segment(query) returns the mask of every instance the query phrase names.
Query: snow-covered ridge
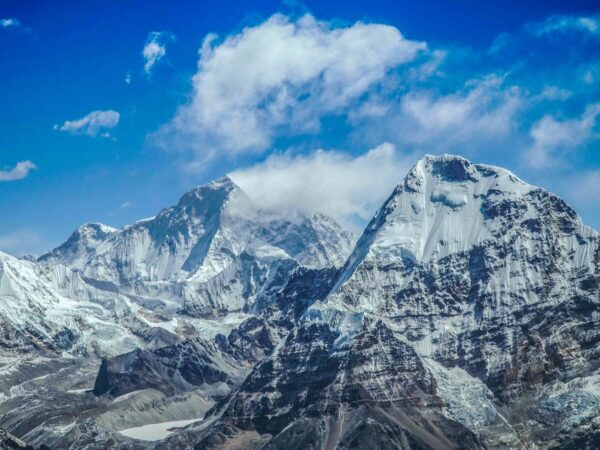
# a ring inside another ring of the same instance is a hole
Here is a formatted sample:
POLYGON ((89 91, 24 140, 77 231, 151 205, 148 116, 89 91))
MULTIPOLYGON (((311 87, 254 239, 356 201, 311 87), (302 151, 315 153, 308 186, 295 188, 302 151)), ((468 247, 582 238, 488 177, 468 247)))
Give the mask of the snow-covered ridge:
POLYGON ((134 313, 140 309, 133 306, 126 298, 101 291, 90 286, 77 274, 64 266, 42 267, 30 262, 19 260, 9 255, 0 253, 0 322, 3 328, 3 337, 0 343, 0 350, 51 352, 70 352, 81 353, 96 352, 100 354, 115 354, 125 349, 134 349, 142 343, 131 330, 136 321, 134 313))

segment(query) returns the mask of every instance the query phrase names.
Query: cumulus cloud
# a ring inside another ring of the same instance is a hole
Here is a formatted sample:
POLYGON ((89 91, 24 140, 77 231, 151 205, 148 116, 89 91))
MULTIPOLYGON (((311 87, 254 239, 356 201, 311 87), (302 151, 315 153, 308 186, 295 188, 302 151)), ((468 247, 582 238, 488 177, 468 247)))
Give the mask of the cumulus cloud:
POLYGON ((20 26, 20 22, 18 19, 14 18, 2 18, 4 19, 0 19, 0 27, 5 28, 15 27, 19 27, 20 26))
POLYGON ((166 53, 166 46, 168 42, 175 40, 175 36, 168 32, 153 32, 149 33, 146 42, 142 51, 142 55, 144 59, 144 71, 149 76, 157 63, 165 57, 166 53))
POLYGON ((344 152, 332 150, 319 150, 307 155, 294 155, 287 153, 271 155, 263 162, 252 167, 231 172, 230 176, 242 189, 262 207, 284 210, 292 208, 307 213, 321 212, 327 214, 348 227, 353 228, 364 224, 403 178, 416 158, 400 155, 392 144, 386 143, 357 156, 352 156, 344 152))
POLYGON ((595 137, 594 132, 597 117, 600 113, 600 103, 595 103, 588 106, 579 118, 564 120, 560 120, 553 116, 547 114, 532 126, 530 133, 533 143, 524 154, 525 161, 531 168, 538 169, 547 168, 556 165, 564 154, 575 149, 595 137))
POLYGON ((22 179, 26 178, 31 170, 36 169, 36 165, 32 162, 28 160, 18 162, 14 167, 10 168, 5 168, 4 170, 0 170, 0 182, 5 181, 13 181, 22 179))
POLYGON ((277 135, 298 135, 318 132, 323 117, 345 114, 384 80, 390 70, 413 60, 427 47, 424 43, 408 40, 394 27, 380 24, 356 23, 347 27, 337 27, 308 15, 296 20, 280 15, 275 15, 264 22, 220 41, 213 35, 206 38, 201 49, 198 70, 193 79, 193 91, 189 103, 181 108, 175 118, 157 134, 158 140, 177 146, 189 146, 191 142, 198 157, 208 158, 217 154, 234 155, 246 152, 262 152, 270 146, 277 135))
POLYGON ((120 115, 118 112, 111 110, 106 111, 93 111, 80 119, 74 120, 67 120, 61 125, 55 124, 53 128, 54 130, 66 132, 76 135, 81 135, 96 136, 100 134, 103 137, 110 137, 110 134, 105 131, 114 128, 118 125, 120 119, 120 115))

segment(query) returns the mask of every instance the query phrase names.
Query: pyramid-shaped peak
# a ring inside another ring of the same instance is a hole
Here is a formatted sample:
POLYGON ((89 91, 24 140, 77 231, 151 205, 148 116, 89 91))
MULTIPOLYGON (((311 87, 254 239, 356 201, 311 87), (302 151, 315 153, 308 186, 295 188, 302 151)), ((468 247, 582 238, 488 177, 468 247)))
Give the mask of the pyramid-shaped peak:
POLYGON ((239 187, 233 182, 229 176, 226 175, 205 184, 196 187, 182 196, 179 202, 179 205, 183 205, 200 201, 205 201, 221 203, 227 199, 232 191, 239 191, 239 187))
POLYGON ((229 192, 233 190, 238 189, 238 187, 228 175, 224 175, 214 180, 194 188, 194 191, 222 190, 229 192))
POLYGON ((117 229, 104 224, 99 222, 87 222, 78 227, 77 230, 82 234, 109 234, 114 232, 118 230, 117 229))
POLYGON ((66 262, 79 255, 87 249, 94 247, 120 230, 104 224, 95 222, 89 222, 81 225, 71 234, 67 240, 58 247, 39 257, 37 261, 47 261, 57 257, 62 259, 66 262))

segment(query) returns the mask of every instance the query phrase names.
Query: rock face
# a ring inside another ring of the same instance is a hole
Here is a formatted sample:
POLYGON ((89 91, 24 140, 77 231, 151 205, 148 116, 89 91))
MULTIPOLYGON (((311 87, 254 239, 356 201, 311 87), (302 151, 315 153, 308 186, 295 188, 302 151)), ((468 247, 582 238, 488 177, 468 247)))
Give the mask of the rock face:
MULTIPOLYGON (((505 169, 470 162, 459 156, 424 156, 395 189, 350 251, 350 237, 323 215, 285 217, 260 210, 226 177, 186 194, 176 207, 165 209, 155 217, 118 230, 86 224, 63 245, 41 258, 40 264, 6 258, 1 286, 14 286, 21 268, 48 282, 9 295, 30 303, 30 293, 47 286, 62 293, 84 292, 90 302, 112 301, 129 307, 116 323, 136 337, 139 348, 105 355, 89 398, 80 401, 86 417, 68 416, 74 425, 60 437, 59 427, 21 425, 23 412, 7 419, 41 443, 53 441, 70 448, 295 449, 565 449, 596 448, 600 443, 600 235, 583 224, 574 211, 557 196, 523 182, 505 169), (131 426, 191 418, 198 420, 152 444, 118 437, 120 419, 131 426), (135 413, 155 421, 137 422, 135 413), (42 437, 51 429, 54 439, 42 437), (120 402, 132 402, 121 410, 120 402)), ((40 384, 39 376, 8 391, 12 405, 15 393, 40 384)), ((57 342, 76 340, 65 331, 57 342)), ((43 414, 56 420, 50 407, 43 414)), ((4 398, 0 387, 0 417, 4 398)), ((91 332, 84 326, 76 333, 91 332)))
MULTIPOLYGON (((0 450, 16 450, 20 449, 23 450, 36 450, 33 446, 29 446, 24 442, 16 437, 12 435, 5 430, 0 427, 0 450)), ((37 450, 49 450, 47 446, 41 446, 37 450)))
POLYGON ((180 392, 190 391, 200 386, 215 386, 217 390, 220 386, 227 391, 227 385, 233 385, 244 374, 244 367, 237 366, 236 361, 225 353, 219 351, 218 347, 197 338, 183 343, 152 350, 138 350, 103 361, 96 379, 93 391, 94 395, 102 395, 108 393, 114 397, 118 397, 142 389, 154 389, 170 395, 180 392))
POLYGON ((278 355, 259 364, 226 404, 219 423, 200 443, 199 448, 205 446, 212 447, 216 436, 222 435, 229 429, 251 430, 263 435, 274 436, 265 448, 402 448, 407 445, 411 448, 454 448, 460 444, 463 448, 481 448, 475 435, 459 423, 441 415, 442 401, 436 395, 435 381, 413 348, 401 341, 381 322, 368 329, 361 330, 348 344, 340 345, 337 341, 341 336, 328 325, 317 322, 292 331, 278 355))

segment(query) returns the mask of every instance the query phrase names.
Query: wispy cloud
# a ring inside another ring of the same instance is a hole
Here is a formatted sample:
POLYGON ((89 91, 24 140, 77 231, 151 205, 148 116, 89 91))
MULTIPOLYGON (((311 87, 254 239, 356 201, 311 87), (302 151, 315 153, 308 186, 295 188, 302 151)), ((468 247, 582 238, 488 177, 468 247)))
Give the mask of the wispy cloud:
POLYGON ((593 61, 585 51, 575 54, 562 65, 552 60, 558 51, 571 51, 554 42, 559 49, 542 45, 531 32, 545 33, 559 27, 578 27, 589 33, 596 33, 597 18, 557 16, 540 23, 528 25, 486 56, 464 49, 431 49, 426 43, 410 40, 392 26, 359 22, 343 28, 307 15, 297 19, 276 14, 264 22, 221 39, 213 35, 207 36, 200 51, 200 59, 189 102, 181 107, 175 117, 152 136, 154 142, 168 149, 188 150, 193 156, 190 166, 204 167, 211 158, 263 152, 279 144, 287 149, 292 138, 322 133, 322 121, 335 116, 345 122, 354 142, 362 146, 374 146, 386 140, 412 152, 458 152, 473 156, 496 150, 512 143, 511 153, 516 161, 525 151, 530 128, 542 117, 540 103, 580 102, 585 95, 580 86, 592 87, 595 82, 593 61), (525 59, 516 64, 514 53, 532 55, 532 63, 525 59), (529 39, 526 53, 516 46, 524 39, 529 39), (574 79, 573 73, 580 73, 580 80, 574 79), (543 72, 543 79, 534 75, 543 72))
POLYGON ((149 77, 156 64, 166 56, 166 43, 175 41, 175 37, 172 33, 163 31, 164 32, 151 32, 148 36, 144 47, 142 51, 142 55, 144 59, 144 71, 149 77))
POLYGON ((14 18, 2 18, 4 19, 0 19, 0 27, 5 28, 18 27, 20 26, 20 22, 18 19, 14 18))
POLYGON ((104 130, 114 129, 118 124, 120 119, 120 115, 118 112, 111 110, 105 111, 94 111, 79 119, 65 121, 62 125, 56 124, 54 125, 53 129, 59 131, 67 132, 71 134, 94 136, 110 137, 109 133, 104 130))
POLYGON ((247 28, 221 41, 214 35, 207 36, 202 47, 198 71, 193 78, 193 94, 190 102, 182 108, 172 122, 158 133, 159 141, 175 139, 177 146, 193 148, 199 158, 263 151, 271 146, 276 135, 298 135, 318 132, 325 116, 347 113, 360 99, 385 81, 389 70, 414 60, 426 47, 425 43, 408 40, 395 27, 379 24, 368 24, 359 22, 347 27, 339 27, 307 15, 297 20, 281 15, 276 15, 256 26, 247 28))
POLYGON ((385 116, 377 120, 366 120, 362 125, 362 131, 367 127, 386 127, 380 132, 387 134, 392 139, 404 147, 429 152, 472 151, 508 135, 515 124, 515 116, 523 102, 518 90, 505 87, 502 77, 490 76, 480 80, 471 80, 458 90, 443 95, 431 88, 415 89, 405 94, 391 106, 385 116))
POLYGON ((22 179, 26 178, 29 174, 31 170, 36 169, 36 165, 32 162, 28 160, 18 162, 14 167, 10 168, 5 168, 2 170, 0 170, 0 182, 5 181, 13 181, 22 179))
POLYGON ((600 35, 600 17, 596 16, 573 16, 558 15, 547 18, 545 21, 528 24, 527 29, 537 36, 539 37, 550 34, 559 32, 560 33, 576 31, 588 33, 595 35, 600 35))
POLYGON ((119 209, 128 209, 135 205, 133 201, 125 201, 120 205, 119 209))

